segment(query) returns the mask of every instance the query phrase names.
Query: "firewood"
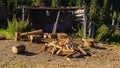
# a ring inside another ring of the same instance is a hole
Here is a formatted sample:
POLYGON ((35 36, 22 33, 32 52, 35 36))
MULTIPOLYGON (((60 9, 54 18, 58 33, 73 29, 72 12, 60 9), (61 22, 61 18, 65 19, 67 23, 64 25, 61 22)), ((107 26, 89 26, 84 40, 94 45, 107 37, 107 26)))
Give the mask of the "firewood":
POLYGON ((94 39, 90 38, 88 39, 83 39, 84 43, 84 46, 91 47, 95 46, 94 45, 94 39))
POLYGON ((75 58, 79 57, 81 54, 82 53, 78 52, 74 54, 73 53, 72 57, 75 58))
POLYGON ((52 34, 48 34, 48 39, 51 39, 52 38, 52 34))
POLYGON ((58 42, 61 47, 63 47, 69 42, 69 38, 65 38, 67 39, 59 39, 58 42))
POLYGON ((43 30, 39 29, 41 30, 37 30, 29 32, 21 33, 21 36, 28 35, 38 35, 43 34, 43 30))
POLYGON ((79 46, 78 47, 78 48, 80 51, 81 52, 85 55, 87 54, 87 52, 79 46))
POLYGON ((67 50, 63 49, 62 52, 62 54, 73 54, 74 52, 74 50, 67 50))
POLYGON ((25 45, 21 45, 17 46, 13 46, 12 48, 12 52, 16 54, 22 53, 25 52, 25 47, 26 49, 25 45))
POLYGON ((57 49, 56 55, 60 55, 60 54, 62 50, 63 49, 59 49, 58 51, 57 49))
POLYGON ((57 36, 58 39, 63 39, 68 38, 68 35, 65 33, 58 33, 57 36))
POLYGON ((54 46, 52 50, 52 55, 55 53, 56 47, 54 46))
POLYGON ((38 42, 36 43, 42 42, 42 41, 41 37, 42 39, 41 35, 30 35, 29 38, 30 36, 30 41, 33 42, 38 42))
POLYGON ((43 36, 44 40, 45 39, 48 37, 48 33, 44 33, 43 36))
POLYGON ((16 32, 15 35, 15 41, 20 41, 21 37, 20 33, 21 34, 20 32, 16 32))

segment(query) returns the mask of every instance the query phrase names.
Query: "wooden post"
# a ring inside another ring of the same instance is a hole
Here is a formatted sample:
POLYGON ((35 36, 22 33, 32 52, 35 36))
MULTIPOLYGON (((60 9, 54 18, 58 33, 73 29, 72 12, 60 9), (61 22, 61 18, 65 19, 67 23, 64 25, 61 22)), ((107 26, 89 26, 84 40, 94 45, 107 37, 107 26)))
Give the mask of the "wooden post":
POLYGON ((83 16, 84 23, 83 21, 84 29, 84 38, 86 38, 86 22, 87 22, 85 14, 83 16))
POLYGON ((57 15, 56 22, 54 24, 52 33, 54 33, 52 34, 56 33, 57 25, 59 18, 60 12, 62 11, 59 10, 57 15))

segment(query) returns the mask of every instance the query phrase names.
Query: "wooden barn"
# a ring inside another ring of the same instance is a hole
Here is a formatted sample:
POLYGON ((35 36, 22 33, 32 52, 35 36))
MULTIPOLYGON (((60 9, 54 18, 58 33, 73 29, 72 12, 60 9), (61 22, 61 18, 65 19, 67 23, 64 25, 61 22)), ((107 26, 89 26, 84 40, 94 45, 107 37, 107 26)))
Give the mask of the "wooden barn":
POLYGON ((85 28, 84 28, 86 32, 86 10, 85 8, 71 7, 54 7, 56 8, 51 7, 37 6, 38 7, 26 6, 19 6, 19 9, 23 10, 22 11, 22 20, 24 21, 27 15, 28 16, 29 14, 29 18, 32 23, 33 28, 38 29, 42 29, 46 32, 51 32, 49 33, 54 32, 52 33, 59 32, 72 32, 76 31, 74 27, 75 26, 79 24, 83 24, 85 28))

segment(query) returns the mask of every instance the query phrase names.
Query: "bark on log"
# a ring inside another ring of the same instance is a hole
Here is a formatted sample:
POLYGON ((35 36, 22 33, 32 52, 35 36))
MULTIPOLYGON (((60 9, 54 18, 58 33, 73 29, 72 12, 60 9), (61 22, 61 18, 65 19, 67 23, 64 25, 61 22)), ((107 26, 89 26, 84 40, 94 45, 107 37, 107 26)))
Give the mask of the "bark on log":
POLYGON ((17 46, 13 46, 12 48, 12 52, 16 54, 19 54, 25 52, 26 47, 24 46, 26 45, 21 45, 17 46))
POLYGON ((43 34, 43 30, 37 30, 29 32, 21 33, 21 36, 32 35, 38 35, 43 34))
POLYGON ((41 37, 42 39, 41 35, 30 35, 29 38, 30 36, 30 41, 33 42, 38 42, 36 43, 42 42, 42 41, 41 37))

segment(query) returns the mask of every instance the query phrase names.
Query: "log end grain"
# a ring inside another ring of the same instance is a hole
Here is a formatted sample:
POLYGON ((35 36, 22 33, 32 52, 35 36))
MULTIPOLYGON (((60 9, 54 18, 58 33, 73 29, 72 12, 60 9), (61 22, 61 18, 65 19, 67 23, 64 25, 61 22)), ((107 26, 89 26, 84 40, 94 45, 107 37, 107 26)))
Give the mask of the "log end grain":
POLYGON ((12 48, 12 52, 16 54, 22 53, 25 52, 26 47, 24 45, 20 45, 18 46, 13 46, 12 48))

